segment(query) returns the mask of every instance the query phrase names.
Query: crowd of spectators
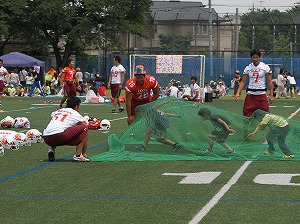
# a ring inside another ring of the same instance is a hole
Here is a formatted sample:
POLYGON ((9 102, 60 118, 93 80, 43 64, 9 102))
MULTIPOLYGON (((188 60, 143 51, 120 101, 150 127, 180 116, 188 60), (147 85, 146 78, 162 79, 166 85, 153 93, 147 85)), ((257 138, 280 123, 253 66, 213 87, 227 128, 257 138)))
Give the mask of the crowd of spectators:
MULTIPOLYGON (((31 88, 34 82, 34 76, 31 71, 35 68, 30 68, 22 67, 18 72, 17 68, 8 69, 8 73, 4 79, 4 86, 3 95, 8 96, 19 96, 23 97, 28 96, 31 88)), ((40 78, 42 90, 38 88, 34 88, 32 96, 55 95, 60 94, 61 86, 59 82, 58 76, 61 69, 57 69, 57 70, 53 67, 51 67, 50 70, 45 73, 41 70, 43 78, 40 78), (42 95, 42 91, 44 92, 42 95)), ((78 88, 78 95, 83 96, 90 90, 94 91, 96 95, 104 97, 106 96, 106 84, 98 71, 95 75, 95 77, 89 84, 85 78, 79 67, 76 70, 76 76, 78 79, 81 88, 78 88)))

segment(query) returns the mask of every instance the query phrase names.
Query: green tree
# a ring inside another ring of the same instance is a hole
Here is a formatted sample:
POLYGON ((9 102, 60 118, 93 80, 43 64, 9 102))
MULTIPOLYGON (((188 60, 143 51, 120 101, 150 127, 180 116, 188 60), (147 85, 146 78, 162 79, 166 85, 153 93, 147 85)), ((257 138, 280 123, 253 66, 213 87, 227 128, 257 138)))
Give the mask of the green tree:
POLYGON ((171 34, 160 34, 159 36, 161 47, 162 50, 167 51, 173 54, 175 53, 182 54, 187 54, 191 47, 191 43, 193 40, 193 35, 192 33, 188 33, 188 34, 183 36, 171 34))
POLYGON ((289 44, 282 44, 285 43, 289 43, 292 39, 291 33, 291 29, 293 29, 293 21, 290 13, 286 12, 281 12, 277 10, 258 9, 258 10, 247 13, 241 16, 241 23, 240 36, 239 49, 248 51, 252 49, 253 41, 254 39, 254 48, 258 49, 262 48, 269 52, 274 53, 277 51, 286 51, 287 54, 289 50, 289 44), (282 41, 283 34, 285 38, 284 43, 282 41))
MULTIPOLYGON (((149 0, 123 0, 122 2, 115 0, 53 0, 49 1, 41 0, 20 0, 24 3, 22 7, 23 18, 18 20, 20 27, 18 31, 27 44, 27 51, 43 54, 47 48, 43 47, 50 45, 55 55, 58 66, 64 66, 71 54, 82 55, 85 47, 89 44, 93 44, 102 48, 111 49, 114 47, 118 48, 120 44, 117 33, 122 32, 133 33, 139 35, 143 35, 147 23, 144 18, 144 12, 148 11, 153 1, 149 0)), ((10 6, 12 9, 19 4, 19 0, 13 0, 10 6)))
POLYGON ((26 0, 11 0, 9 1, 3 1, 0 3, 1 7, 0 14, 0 32, 1 36, 0 41, 0 55, 3 55, 3 52, 5 47, 12 39, 17 40, 22 39, 22 33, 18 31, 23 28, 21 24, 18 22, 23 19, 24 13, 24 7, 26 4, 26 0))

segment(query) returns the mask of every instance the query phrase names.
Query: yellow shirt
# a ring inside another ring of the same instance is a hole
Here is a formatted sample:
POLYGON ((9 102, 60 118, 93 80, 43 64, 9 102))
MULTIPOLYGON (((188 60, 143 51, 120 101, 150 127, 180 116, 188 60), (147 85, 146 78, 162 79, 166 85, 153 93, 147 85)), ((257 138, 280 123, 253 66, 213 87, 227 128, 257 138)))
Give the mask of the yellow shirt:
POLYGON ((263 118, 260 124, 263 125, 270 125, 272 127, 284 127, 288 125, 288 122, 282 117, 277 115, 271 114, 266 114, 263 118))

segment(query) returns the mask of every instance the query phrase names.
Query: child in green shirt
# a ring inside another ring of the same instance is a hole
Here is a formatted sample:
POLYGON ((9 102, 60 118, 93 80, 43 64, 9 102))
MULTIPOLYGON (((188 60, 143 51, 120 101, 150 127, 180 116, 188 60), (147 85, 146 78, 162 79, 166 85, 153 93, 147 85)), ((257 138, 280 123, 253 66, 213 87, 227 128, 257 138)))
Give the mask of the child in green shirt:
POLYGON ((281 157, 284 158, 294 158, 294 156, 290 150, 288 148, 285 142, 286 136, 287 136, 290 129, 289 126, 288 122, 282 117, 277 115, 267 113, 267 112, 258 109, 253 113, 252 117, 260 122, 260 123, 253 132, 248 135, 247 138, 253 138, 256 133, 260 130, 262 130, 268 125, 270 128, 270 132, 266 135, 268 146, 268 151, 263 152, 266 155, 274 155, 275 150, 274 145, 274 139, 277 138, 279 146, 281 150, 285 155, 281 157))

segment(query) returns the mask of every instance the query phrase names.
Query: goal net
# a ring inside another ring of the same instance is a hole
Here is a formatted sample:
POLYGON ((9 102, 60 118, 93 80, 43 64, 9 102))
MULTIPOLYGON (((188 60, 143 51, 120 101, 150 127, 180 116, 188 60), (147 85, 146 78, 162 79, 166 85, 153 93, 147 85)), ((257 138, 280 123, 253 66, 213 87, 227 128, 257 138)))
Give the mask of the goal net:
POLYGON ((204 87, 205 65, 205 55, 146 55, 134 54, 130 56, 130 77, 132 78, 134 75, 135 67, 138 65, 143 65, 147 73, 156 77, 162 88, 167 87, 170 80, 174 80, 179 81, 181 86, 185 84, 190 84, 190 76, 197 76, 197 82, 200 87, 204 87))

